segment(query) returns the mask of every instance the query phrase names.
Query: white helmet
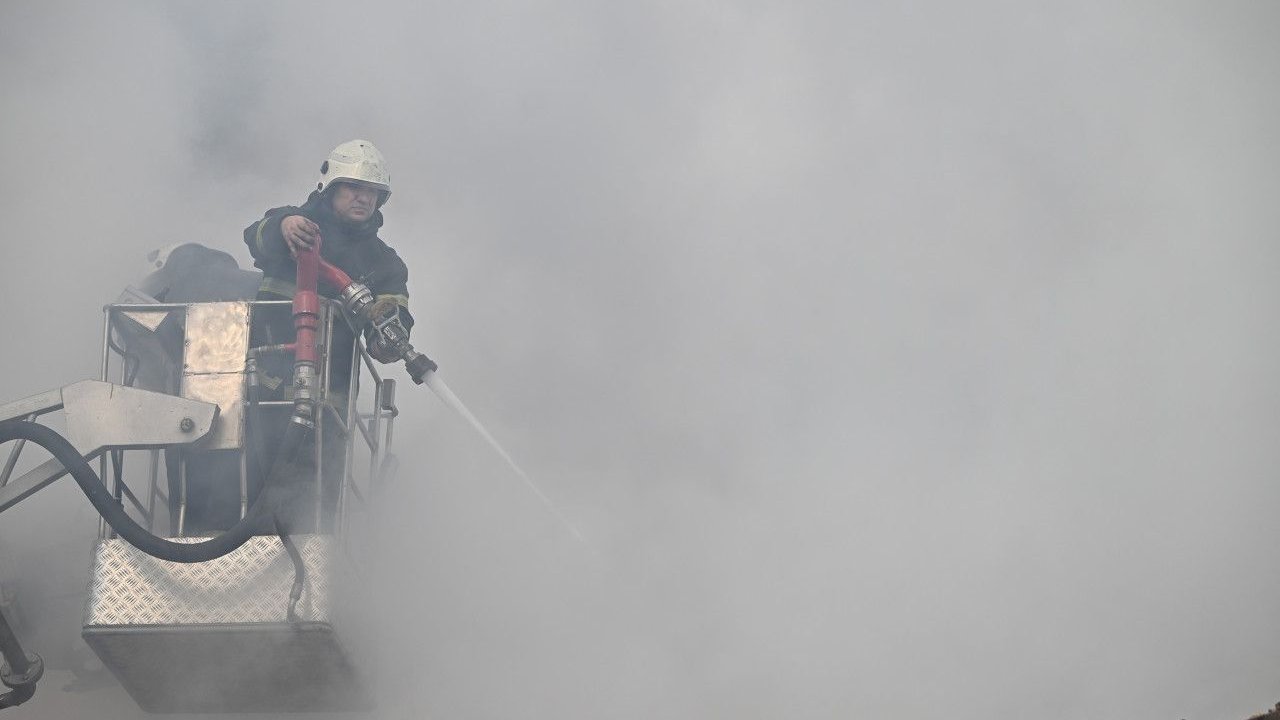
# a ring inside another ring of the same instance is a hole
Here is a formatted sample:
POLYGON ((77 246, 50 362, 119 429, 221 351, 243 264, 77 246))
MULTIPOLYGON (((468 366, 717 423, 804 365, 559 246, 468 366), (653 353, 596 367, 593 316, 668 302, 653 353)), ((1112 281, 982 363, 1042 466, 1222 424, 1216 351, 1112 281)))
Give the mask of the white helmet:
POLYGON ((337 146, 322 165, 317 190, 324 193, 334 181, 341 181, 372 188, 381 192, 378 205, 385 203, 390 193, 390 179, 383 154, 368 140, 355 139, 337 146))

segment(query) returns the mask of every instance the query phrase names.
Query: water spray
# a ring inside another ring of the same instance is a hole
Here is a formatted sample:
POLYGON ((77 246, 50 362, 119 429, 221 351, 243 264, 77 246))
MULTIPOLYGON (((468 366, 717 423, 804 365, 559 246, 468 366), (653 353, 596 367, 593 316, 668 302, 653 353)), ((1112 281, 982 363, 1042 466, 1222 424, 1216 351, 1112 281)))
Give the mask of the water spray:
POLYGON ((554 504, 515 462, 480 422, 451 390, 434 370, 426 374, 424 383, 440 397, 443 402, 461 415, 505 462, 511 469, 540 500, 546 509, 556 517, 572 535, 577 540, 593 551, 598 552, 585 537, 558 509, 554 504))
POLYGON ((319 277, 338 290, 345 310, 354 321, 372 329, 372 340, 404 362, 406 368, 415 384, 426 384, 450 407, 459 413, 539 499, 546 509, 560 521, 573 537, 597 554, 596 550, 580 531, 573 525, 510 456, 437 374, 438 365, 425 355, 416 351, 409 341, 407 329, 400 323, 398 313, 381 313, 372 291, 364 284, 354 280, 345 272, 321 258, 315 253, 319 277))

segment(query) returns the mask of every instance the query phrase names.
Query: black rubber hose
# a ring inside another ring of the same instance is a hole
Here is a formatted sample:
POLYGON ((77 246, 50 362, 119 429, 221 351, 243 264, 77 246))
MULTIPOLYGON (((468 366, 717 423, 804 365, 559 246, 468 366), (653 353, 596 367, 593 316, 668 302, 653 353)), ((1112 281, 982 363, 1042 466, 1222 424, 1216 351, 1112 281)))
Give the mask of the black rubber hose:
MULTIPOLYGON (((274 516, 275 529, 285 550, 292 562, 295 574, 294 581, 289 594, 286 617, 291 624, 300 621, 295 609, 304 589, 306 575, 305 563, 290 535, 287 522, 278 511, 274 516)), ((248 422, 247 443, 246 450, 251 456, 261 478, 266 455, 261 446, 261 433, 256 430, 261 424, 261 409, 258 403, 260 390, 257 385, 251 385, 248 391, 248 410, 246 416, 248 422)), ((273 468, 278 472, 283 469, 273 464, 273 468)), ((265 487, 259 492, 265 492, 265 487)))
POLYGON ((34 695, 37 687, 34 683, 19 686, 0 696, 0 709, 15 707, 31 699, 34 695))
POLYGON ((286 616, 289 622, 296 623, 299 619, 296 613, 296 607, 304 589, 306 574, 305 564, 300 552, 291 538, 284 520, 277 514, 275 518, 275 526, 279 537, 294 566, 295 576, 293 584, 290 590, 286 616))
MULTIPOLYGON (((256 472, 254 476, 258 478, 265 478, 267 469, 267 459, 265 451, 262 445, 262 436, 264 425, 262 421, 262 410, 259 404, 261 390, 257 384, 251 384, 247 391, 246 432, 245 430, 246 446, 245 450, 248 454, 256 472)), ((259 488, 260 494, 263 488, 259 488)))
MULTIPOLYGON (((95 473, 71 444, 54 430, 40 424, 18 420, 0 421, 0 444, 21 438, 36 443, 51 453, 69 472, 98 512, 119 535, 136 548, 153 557, 179 563, 198 563, 222 557, 237 549, 255 535, 262 516, 273 516, 284 497, 265 486, 247 516, 219 536, 198 543, 178 543, 155 536, 133 520, 111 495, 95 473)), ((287 429, 267 483, 287 465, 292 464, 309 430, 292 421, 287 429)))

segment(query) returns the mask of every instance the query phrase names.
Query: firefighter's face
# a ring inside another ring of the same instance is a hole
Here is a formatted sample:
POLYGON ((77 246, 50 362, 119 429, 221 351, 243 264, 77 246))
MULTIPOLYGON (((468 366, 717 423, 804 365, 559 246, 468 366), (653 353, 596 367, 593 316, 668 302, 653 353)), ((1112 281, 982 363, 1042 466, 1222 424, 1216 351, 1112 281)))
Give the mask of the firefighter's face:
POLYGON ((362 222, 369 219, 377 208, 378 190, 345 182, 336 182, 332 195, 331 204, 336 215, 343 219, 354 222, 362 222))

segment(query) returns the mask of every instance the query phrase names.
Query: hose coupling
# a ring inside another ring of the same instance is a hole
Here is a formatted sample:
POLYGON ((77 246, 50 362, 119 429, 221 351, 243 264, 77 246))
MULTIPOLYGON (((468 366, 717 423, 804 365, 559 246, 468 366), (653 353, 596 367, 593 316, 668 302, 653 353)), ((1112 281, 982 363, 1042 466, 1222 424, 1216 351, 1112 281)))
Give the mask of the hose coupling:
POLYGON ((36 653, 25 653, 26 669, 21 672, 15 672, 8 662, 0 668, 0 682, 11 689, 18 690, 33 686, 42 676, 44 668, 43 659, 36 653))
POLYGON ((358 282, 353 282, 342 289, 340 294, 344 309, 352 318, 362 323, 367 322, 366 309, 375 302, 374 294, 367 286, 358 282))

